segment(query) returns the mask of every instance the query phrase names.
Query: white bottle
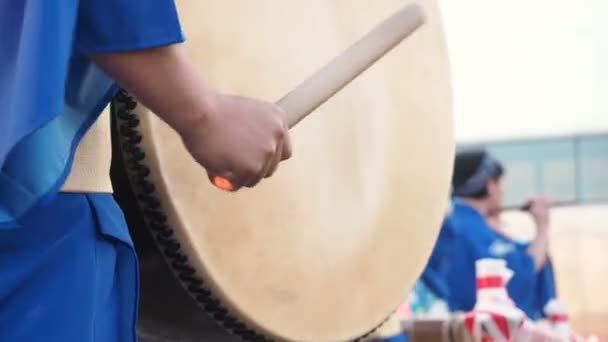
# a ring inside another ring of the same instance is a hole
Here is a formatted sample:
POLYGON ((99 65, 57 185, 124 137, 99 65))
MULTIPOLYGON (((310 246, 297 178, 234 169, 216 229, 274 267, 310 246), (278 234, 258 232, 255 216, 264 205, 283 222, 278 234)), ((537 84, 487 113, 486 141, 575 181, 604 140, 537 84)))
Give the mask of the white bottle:
POLYGON ((563 303, 556 299, 552 299, 544 306, 544 311, 549 320, 552 331, 565 341, 578 341, 578 339, 573 332, 571 328, 569 323, 569 319, 567 313, 567 309, 563 303))
POLYGON ((521 325, 525 319, 525 314, 515 306, 507 291, 506 285, 513 275, 512 271, 508 269, 504 260, 488 258, 477 260, 476 264, 477 299, 472 313, 467 314, 469 321, 471 332, 475 339, 482 340, 488 337, 495 341, 511 341, 513 337, 517 334, 521 325), (502 319, 505 325, 494 319, 502 319))
POLYGON ((481 259, 476 261, 476 272, 477 302, 480 303, 494 303, 509 306, 515 306, 508 294, 506 287, 506 285, 513 275, 513 272, 507 268, 505 259, 494 259, 488 258, 486 259, 481 259))

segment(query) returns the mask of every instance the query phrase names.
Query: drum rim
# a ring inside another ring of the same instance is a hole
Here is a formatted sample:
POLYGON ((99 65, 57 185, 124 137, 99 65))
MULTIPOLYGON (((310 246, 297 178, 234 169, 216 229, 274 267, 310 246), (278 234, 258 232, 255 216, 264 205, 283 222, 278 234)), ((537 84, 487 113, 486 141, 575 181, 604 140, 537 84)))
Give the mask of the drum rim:
MULTIPOLYGON (((205 276, 190 264, 188 256, 184 253, 180 243, 175 236, 175 231, 167 218, 166 211, 162 204, 154 185, 150 180, 150 168, 146 163, 146 156, 141 146, 142 137, 138 129, 140 122, 139 116, 134 110, 140 105, 126 90, 121 88, 112 99, 110 103, 110 116, 115 120, 120 153, 124 159, 122 166, 127 176, 131 189, 136 196, 136 204, 145 223, 145 228, 150 234, 162 257, 172 272, 174 278, 188 295, 193 299, 199 308, 226 331, 246 341, 256 342, 275 341, 275 338, 257 329, 238 317, 233 310, 224 305, 223 300, 217 296, 214 289, 206 284, 205 276)), ((394 314, 393 310, 380 322, 369 331, 351 341, 363 341, 377 331, 394 314)))

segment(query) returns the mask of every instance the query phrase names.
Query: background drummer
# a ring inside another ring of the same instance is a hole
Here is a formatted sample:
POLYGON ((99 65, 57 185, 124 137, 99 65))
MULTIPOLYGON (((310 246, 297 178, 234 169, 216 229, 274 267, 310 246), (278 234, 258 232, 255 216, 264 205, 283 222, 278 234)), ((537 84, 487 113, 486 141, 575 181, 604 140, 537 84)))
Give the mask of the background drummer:
MULTIPOLYGON (((86 170, 71 169, 76 148, 116 91, 118 82, 178 132, 192 157, 214 175, 223 176, 237 186, 254 186, 263 178, 272 175, 280 161, 290 157, 290 144, 282 110, 270 103, 219 93, 204 82, 180 44, 184 40, 174 2, 170 0, 132 1, 128 0, 32 1, 0 1, 0 105, 1 110, 0 160, 0 341, 46 342, 135 341, 138 289, 137 260, 124 218, 109 189, 93 190, 93 179, 76 191, 61 191, 68 175, 78 171, 93 178, 100 175, 102 185, 109 177, 110 164, 88 165, 86 170)), ((94 153, 111 147, 108 135, 107 146, 93 146, 94 153)))
POLYGON ((543 197, 532 198, 526 205, 536 225, 536 237, 529 243, 518 242, 510 237, 503 231, 499 221, 499 214, 503 205, 502 198, 503 191, 501 182, 504 170, 500 162, 483 150, 471 150, 458 153, 455 159, 452 184, 454 199, 452 211, 445 219, 440 234, 444 238, 438 240, 426 272, 432 272, 441 274, 449 290, 446 299, 451 311, 470 311, 476 302, 475 263, 477 259, 488 257, 506 259, 509 268, 514 271, 514 275, 508 284, 508 291, 517 306, 521 309, 532 319, 538 319, 544 316, 543 307, 551 299, 556 297, 552 265, 549 259, 548 242, 549 216, 549 201, 543 197))

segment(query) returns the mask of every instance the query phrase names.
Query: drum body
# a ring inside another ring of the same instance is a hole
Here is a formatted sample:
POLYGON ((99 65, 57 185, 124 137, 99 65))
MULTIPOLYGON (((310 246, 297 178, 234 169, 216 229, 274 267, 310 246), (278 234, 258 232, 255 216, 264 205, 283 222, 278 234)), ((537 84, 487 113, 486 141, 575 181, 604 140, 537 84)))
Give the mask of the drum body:
MULTIPOLYGON (((124 165, 124 160, 120 154, 114 154, 111 176, 115 190, 115 197, 125 214, 139 259, 140 279, 139 314, 137 330, 138 342, 198 342, 202 341, 225 342, 238 342, 242 340, 236 336, 229 333, 219 325, 215 323, 213 318, 203 311, 192 297, 184 289, 174 274, 171 266, 163 255, 163 249, 156 244, 149 230, 143 215, 138 207, 137 198, 131 189, 124 165)), ((113 140, 118 141, 117 131, 113 128, 113 140)), ((114 144, 115 151, 119 152, 120 144, 114 144)))
MULTIPOLYGON (((180 284, 203 309, 228 330, 250 340, 343 341, 359 339, 378 326, 396 309, 422 271, 435 241, 447 203, 454 149, 452 133, 451 94, 447 53, 436 0, 422 0, 427 20, 413 35, 291 131, 294 156, 282 165, 274 176, 254 188, 232 193, 221 192, 210 184, 205 171, 188 155, 177 134, 136 101, 120 94, 113 103, 119 145, 124 158, 119 166, 126 170, 139 207, 126 216, 139 215, 144 219, 134 230, 148 229, 180 284)), ((373 2, 345 0, 278 1, 274 0, 244 1, 177 1, 187 39, 186 48, 207 80, 222 91, 275 101, 408 1, 386 0, 373 2)), ((147 307, 142 295, 142 312, 147 307)))

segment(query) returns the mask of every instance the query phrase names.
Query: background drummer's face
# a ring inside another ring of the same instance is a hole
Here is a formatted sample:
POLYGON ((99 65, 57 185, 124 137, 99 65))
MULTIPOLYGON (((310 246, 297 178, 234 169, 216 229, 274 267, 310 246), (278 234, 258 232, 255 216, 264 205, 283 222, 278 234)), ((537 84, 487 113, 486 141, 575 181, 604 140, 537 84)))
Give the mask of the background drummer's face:
POLYGON ((497 179, 492 179, 488 181, 487 188, 488 197, 487 198, 489 208, 492 212, 500 210, 503 204, 503 191, 502 178, 495 178, 497 179))

